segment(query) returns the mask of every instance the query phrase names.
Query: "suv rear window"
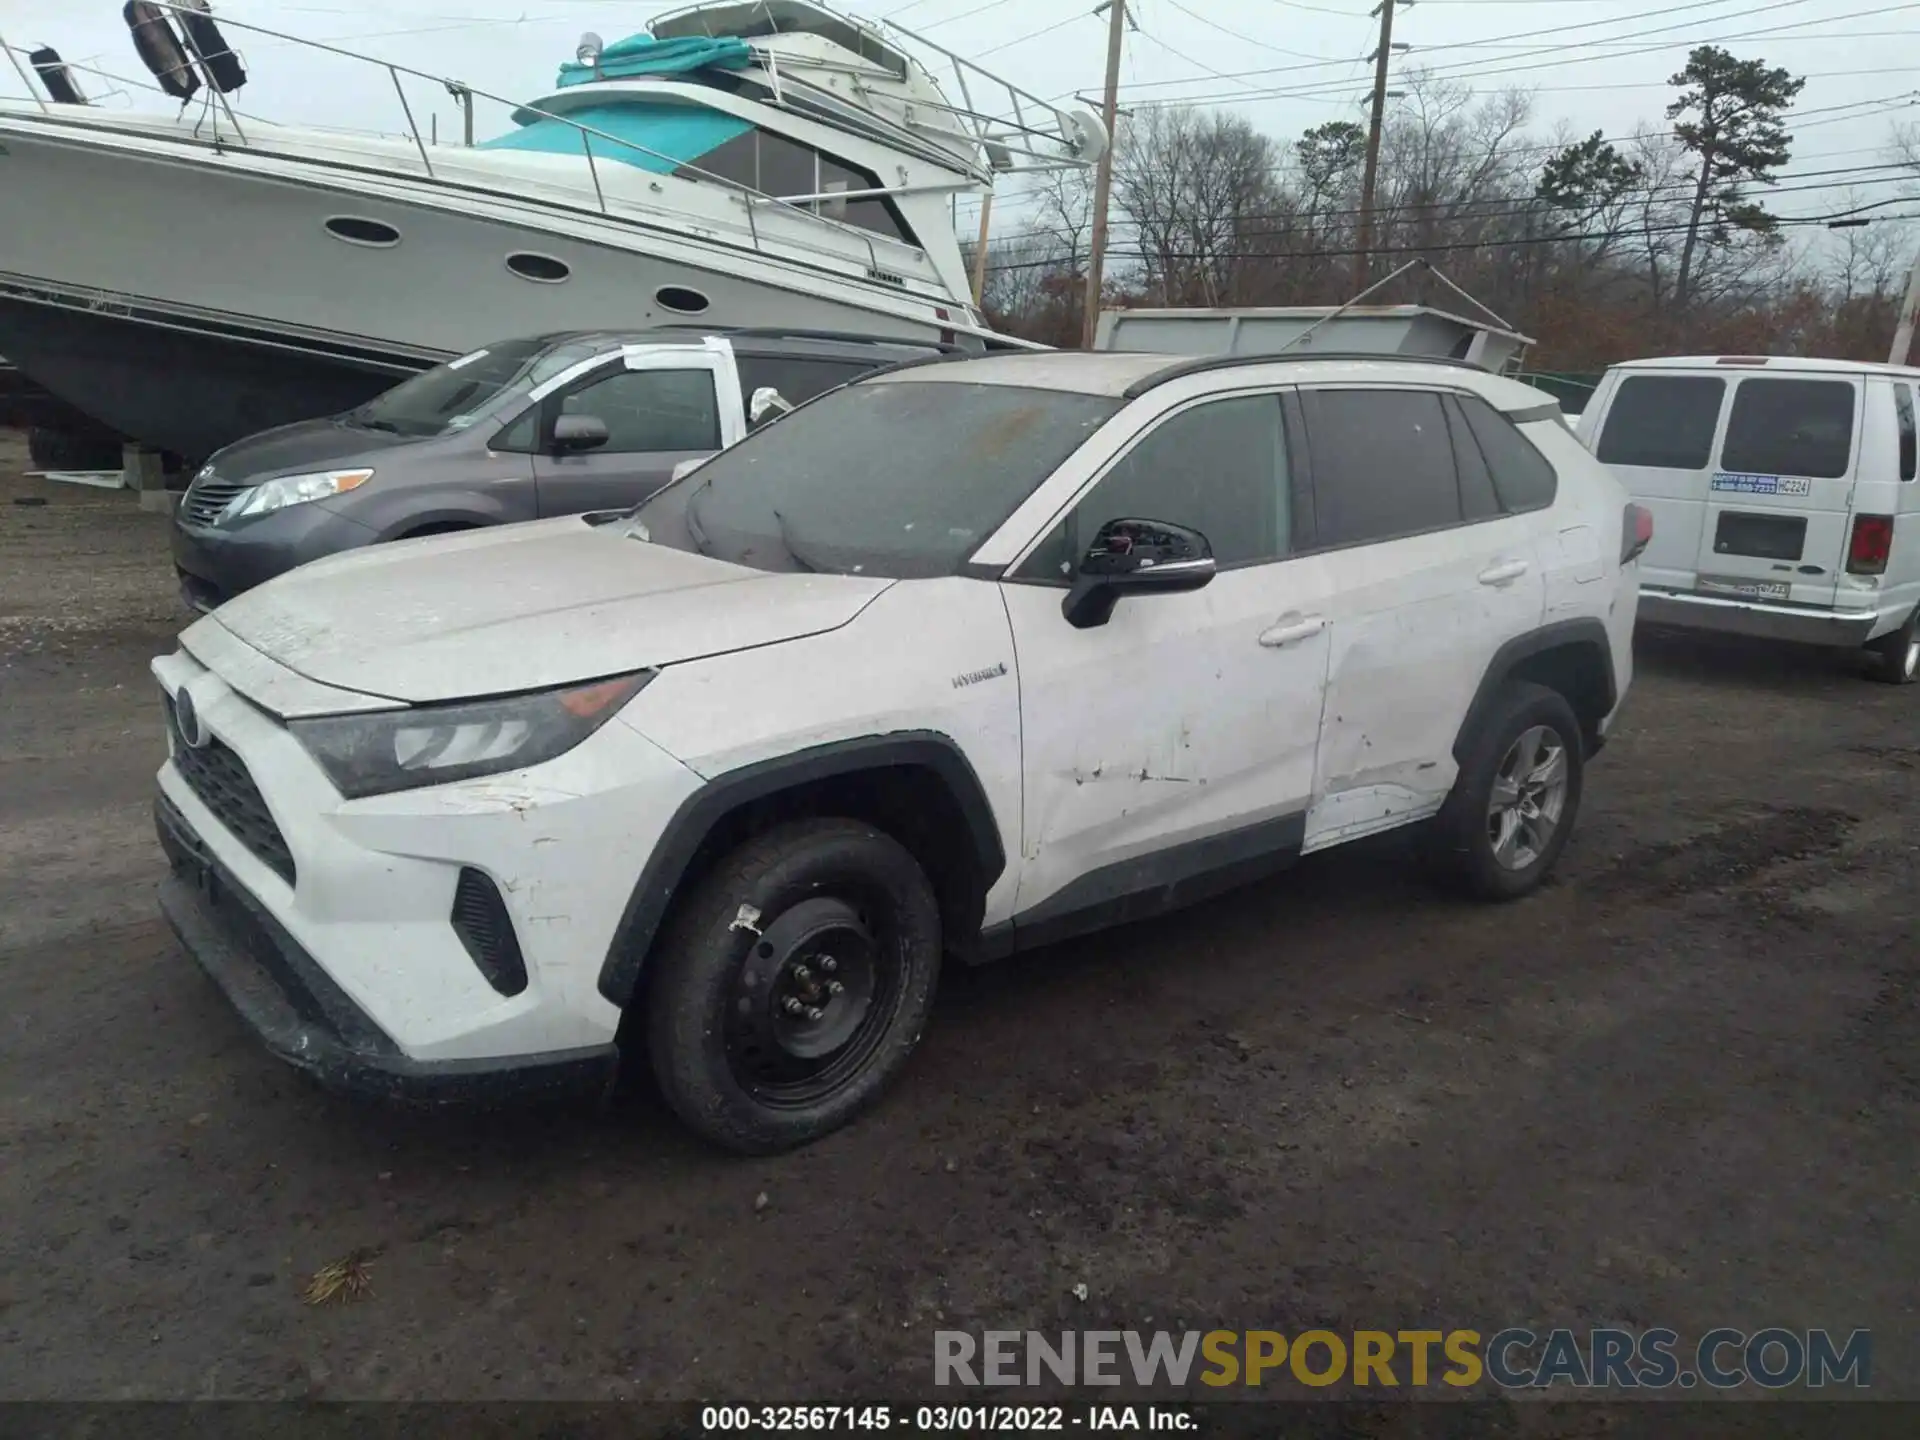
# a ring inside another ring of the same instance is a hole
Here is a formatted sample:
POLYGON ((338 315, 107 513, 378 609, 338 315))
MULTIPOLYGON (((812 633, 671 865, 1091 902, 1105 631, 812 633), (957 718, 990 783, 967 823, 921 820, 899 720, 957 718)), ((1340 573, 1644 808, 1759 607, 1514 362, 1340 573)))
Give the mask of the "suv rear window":
POLYGON ((1632 376, 1624 380, 1608 408, 1596 455, 1603 463, 1700 471, 1708 466, 1726 381, 1717 376, 1632 376))
POLYGON ((1845 476, 1850 461, 1855 401, 1854 386, 1844 381, 1753 378, 1743 380, 1737 389, 1721 457, 1721 469, 1735 472, 1829 478, 1845 476))

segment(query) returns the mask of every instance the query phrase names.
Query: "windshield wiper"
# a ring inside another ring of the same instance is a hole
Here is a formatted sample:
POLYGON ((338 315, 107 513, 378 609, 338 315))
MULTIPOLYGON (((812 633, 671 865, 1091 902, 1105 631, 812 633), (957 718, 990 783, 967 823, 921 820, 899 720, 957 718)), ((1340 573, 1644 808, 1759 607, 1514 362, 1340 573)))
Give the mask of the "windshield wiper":
POLYGON ((810 562, 797 551, 790 537, 784 518, 776 508, 772 512, 776 522, 781 542, 791 560, 807 573, 823 573, 822 567, 810 562))

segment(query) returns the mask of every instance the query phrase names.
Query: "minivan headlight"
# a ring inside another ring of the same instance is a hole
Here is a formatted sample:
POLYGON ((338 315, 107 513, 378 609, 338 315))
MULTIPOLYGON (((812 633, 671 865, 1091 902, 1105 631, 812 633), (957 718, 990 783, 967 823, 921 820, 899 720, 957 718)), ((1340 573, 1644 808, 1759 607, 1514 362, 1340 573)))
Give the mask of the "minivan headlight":
POLYGON ((370 467, 277 477, 243 490, 220 515, 221 522, 262 515, 288 506, 327 498, 352 491, 371 480, 375 472, 370 467))
POLYGON ((342 795, 350 799, 451 782, 535 765, 559 756, 585 740, 647 684, 657 672, 645 672, 544 692, 400 710, 289 721, 287 727, 321 766, 342 795))

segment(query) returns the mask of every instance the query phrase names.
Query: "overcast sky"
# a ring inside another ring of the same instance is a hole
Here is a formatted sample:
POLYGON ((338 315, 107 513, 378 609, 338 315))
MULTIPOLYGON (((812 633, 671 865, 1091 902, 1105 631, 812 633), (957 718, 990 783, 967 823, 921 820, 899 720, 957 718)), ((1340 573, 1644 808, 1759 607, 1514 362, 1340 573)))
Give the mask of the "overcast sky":
MULTIPOLYGON (((1833 171, 1881 164, 1892 124, 1920 119, 1920 0, 1681 0, 1419 0, 1395 12, 1396 70, 1425 65, 1490 92, 1512 85, 1533 92, 1535 132, 1547 137, 1563 122, 1579 133, 1629 134, 1642 121, 1659 123, 1671 76, 1693 45, 1711 42, 1808 77, 1796 110, 1792 188, 1771 202, 1780 215, 1822 215, 1846 205, 1849 186, 1857 203, 1892 197, 1902 188, 1888 167, 1835 176, 1833 171)), ((1122 70, 1122 105, 1180 98, 1230 106, 1259 127, 1285 139, 1326 120, 1361 117, 1378 23, 1367 14, 1374 0, 1129 0, 1139 30, 1128 35, 1122 70)), ((628 0, 215 0, 216 16, 339 45, 510 97, 527 99, 547 88, 585 29, 611 40, 642 30, 648 17, 682 6, 628 0)), ((1045 97, 1096 93, 1102 79, 1106 25, 1085 0, 855 0, 838 8, 872 18, 894 18, 1045 97)), ((383 76, 234 26, 228 32, 252 72, 238 108, 273 120, 402 131, 398 102, 383 76)), ((131 76, 143 74, 113 0, 0 0, 0 32, 13 47, 52 44, 67 58, 131 76)), ((408 92, 418 112, 437 111, 442 141, 455 134, 457 110, 439 87, 415 81, 408 92)), ((483 136, 507 128, 504 112, 482 103, 477 121, 483 136)), ((0 93, 19 96, 20 80, 0 69, 0 93)), ((149 107, 162 102, 150 94, 106 102, 149 107)), ((109 82, 85 75, 81 81, 96 97, 109 82)))

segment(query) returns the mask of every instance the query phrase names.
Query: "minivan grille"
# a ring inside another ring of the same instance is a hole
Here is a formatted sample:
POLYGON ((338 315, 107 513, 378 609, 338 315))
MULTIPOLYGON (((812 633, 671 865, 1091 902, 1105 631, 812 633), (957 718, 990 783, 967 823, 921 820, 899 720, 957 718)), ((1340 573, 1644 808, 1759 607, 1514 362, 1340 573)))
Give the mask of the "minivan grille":
POLYGON ((246 848, 290 885, 296 884, 296 867, 289 848, 241 757, 212 735, 200 746, 189 746, 181 734, 173 701, 170 696, 165 699, 166 718, 173 745, 172 762, 195 795, 246 848))
POLYGON ((194 481, 183 497, 180 506, 183 519, 190 524, 202 527, 211 526, 236 496, 248 487, 243 483, 211 477, 194 481))

